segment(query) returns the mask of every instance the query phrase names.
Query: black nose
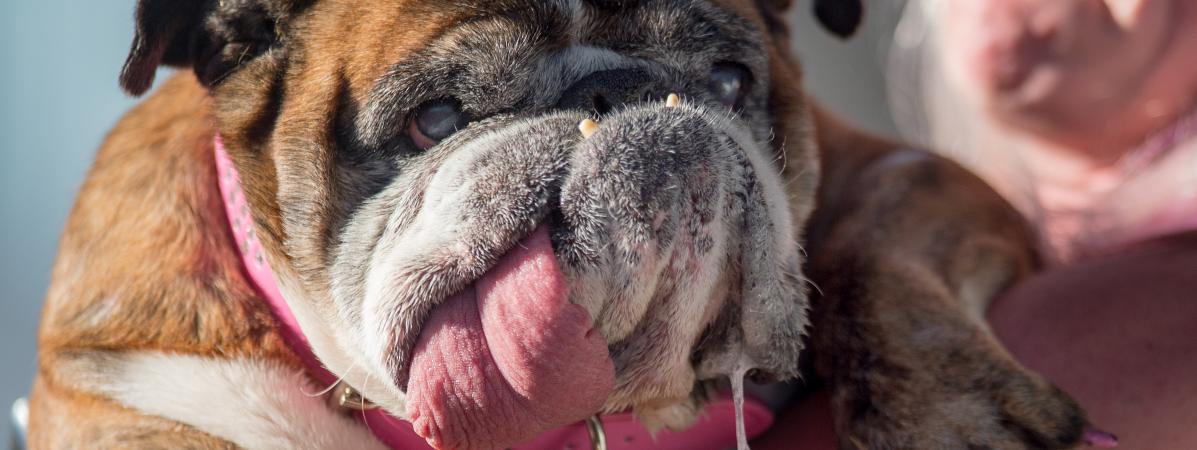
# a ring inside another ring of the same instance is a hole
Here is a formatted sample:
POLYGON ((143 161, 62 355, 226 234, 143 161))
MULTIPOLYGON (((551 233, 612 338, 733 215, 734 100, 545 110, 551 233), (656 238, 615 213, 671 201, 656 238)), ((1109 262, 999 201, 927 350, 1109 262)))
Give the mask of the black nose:
POLYGON ((596 72, 588 75, 576 82, 563 93, 557 105, 560 109, 577 109, 593 111, 601 115, 627 103, 666 98, 668 89, 658 82, 645 69, 616 69, 596 72))

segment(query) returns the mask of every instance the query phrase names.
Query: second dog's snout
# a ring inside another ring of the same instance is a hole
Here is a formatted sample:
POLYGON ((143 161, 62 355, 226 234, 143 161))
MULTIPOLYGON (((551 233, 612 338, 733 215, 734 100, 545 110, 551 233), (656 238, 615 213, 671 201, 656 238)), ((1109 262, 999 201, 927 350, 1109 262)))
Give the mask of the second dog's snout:
POLYGON ((645 69, 612 69, 593 73, 572 84, 560 97, 557 106, 562 109, 577 109, 594 112, 603 115, 622 105, 639 101, 650 100, 652 96, 662 96, 669 90, 658 82, 645 69))

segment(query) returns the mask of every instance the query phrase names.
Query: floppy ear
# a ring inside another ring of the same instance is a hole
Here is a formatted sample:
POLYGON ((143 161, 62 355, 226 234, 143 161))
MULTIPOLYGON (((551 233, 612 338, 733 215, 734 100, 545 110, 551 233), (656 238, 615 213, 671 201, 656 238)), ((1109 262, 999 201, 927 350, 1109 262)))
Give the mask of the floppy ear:
POLYGON ((786 23, 785 15, 792 5, 793 0, 756 0, 756 4, 758 8, 763 13, 763 17, 770 32, 777 34, 788 36, 789 32, 786 23))
POLYGON ((823 26, 830 32, 843 38, 851 36, 859 26, 863 18, 863 5, 861 0, 814 0, 814 14, 823 26))
POLYGON ((280 42, 286 21, 304 0, 139 0, 135 16, 136 28, 130 51, 120 76, 120 84, 130 94, 139 95, 148 90, 154 80, 156 69, 161 65, 193 68, 200 82, 209 87, 216 84, 241 65, 253 59, 280 42))
MULTIPOLYGON (((863 7, 862 0, 813 0, 813 10, 814 14, 821 24, 830 32, 842 38, 846 38, 852 35, 859 26, 863 18, 863 7)), ((793 4, 794 0, 756 0, 757 5, 765 12, 771 29, 784 31, 785 13, 793 4)))

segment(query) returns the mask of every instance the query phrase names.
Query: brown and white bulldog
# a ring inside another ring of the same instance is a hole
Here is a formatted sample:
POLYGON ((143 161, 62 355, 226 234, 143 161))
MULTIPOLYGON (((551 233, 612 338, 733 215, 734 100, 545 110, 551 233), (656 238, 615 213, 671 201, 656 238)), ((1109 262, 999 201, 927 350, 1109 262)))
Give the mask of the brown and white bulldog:
MULTIPOLYGON (((186 66, 118 124, 101 149, 66 227, 40 330, 40 368, 32 396, 30 446, 36 448, 381 448, 367 427, 322 398, 329 387, 317 382, 280 333, 279 323, 247 277, 223 208, 212 152, 218 136, 239 171, 253 226, 287 304, 321 363, 340 380, 441 448, 500 448, 601 412, 633 411, 648 426, 686 429, 714 384, 751 369, 758 379, 793 379, 808 325, 803 236, 823 295, 813 303, 815 367, 831 386, 841 444, 854 448, 1065 448, 1080 444, 1086 419, 1068 397, 1012 360, 988 332, 981 314, 992 295, 1033 269, 1032 238, 1018 215, 984 185, 951 163, 854 132, 820 113, 806 98, 783 16, 789 0, 140 0, 135 41, 120 82, 132 94, 146 92, 159 65, 186 66)), ((858 1, 817 1, 817 15, 835 32, 849 33, 862 13, 858 1)))

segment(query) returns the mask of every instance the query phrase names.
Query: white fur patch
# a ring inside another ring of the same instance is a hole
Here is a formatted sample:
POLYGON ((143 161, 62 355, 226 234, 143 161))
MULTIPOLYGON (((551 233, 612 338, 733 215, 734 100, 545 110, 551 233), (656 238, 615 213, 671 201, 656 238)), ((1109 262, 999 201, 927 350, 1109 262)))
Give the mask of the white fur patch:
MULTIPOLYGON (((354 352, 341 350, 345 348, 373 348, 379 344, 366 342, 373 337, 362 333, 356 328, 331 329, 320 317, 314 306, 315 300, 305 295, 294 275, 277 269, 275 274, 279 284, 279 288, 315 354, 330 372, 359 391, 363 395, 397 417, 405 417, 406 411, 405 395, 393 384, 384 382, 390 378, 382 376, 386 372, 378 371, 381 363, 367 356, 365 352, 354 352)), ((272 267, 286 267, 276 265, 272 267)))
POLYGON ((319 388, 310 383, 305 374, 267 362, 217 359, 186 355, 170 355, 158 353, 136 353, 116 356, 104 362, 107 376, 94 380, 96 389, 124 405, 141 412, 177 421, 248 449, 386 449, 366 428, 351 418, 337 413, 327 406, 319 388))

